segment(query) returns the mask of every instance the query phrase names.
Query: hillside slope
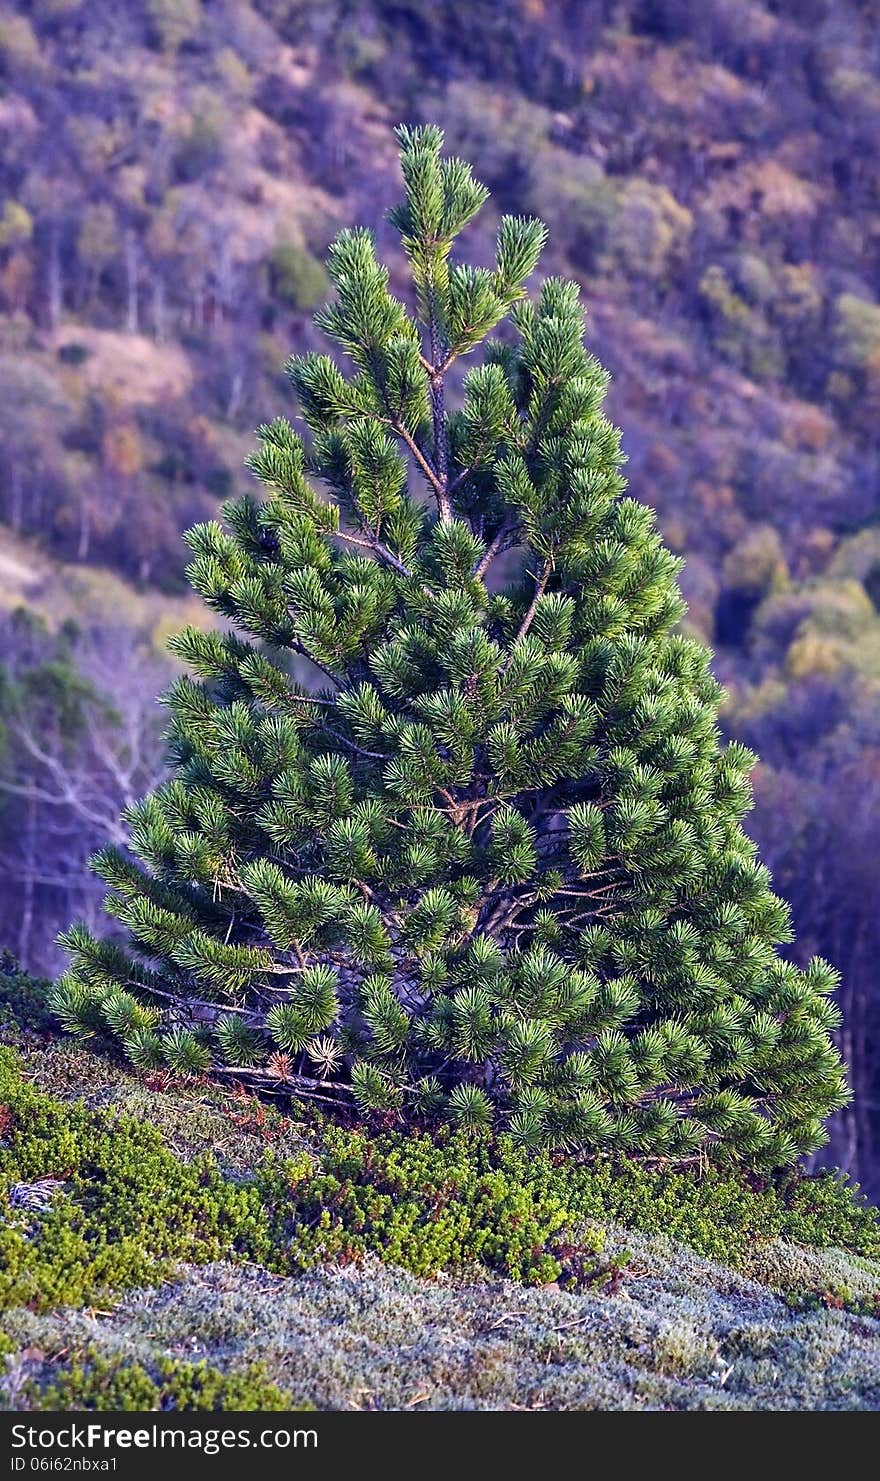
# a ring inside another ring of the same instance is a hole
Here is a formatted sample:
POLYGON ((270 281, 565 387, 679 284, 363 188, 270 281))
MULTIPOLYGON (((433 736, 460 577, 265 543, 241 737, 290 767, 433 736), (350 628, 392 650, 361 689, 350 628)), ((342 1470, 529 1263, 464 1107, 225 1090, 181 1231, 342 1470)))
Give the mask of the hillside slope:
MULTIPOLYGON (((463 28, 458 0, 0 0, 0 516, 29 564, 47 552, 76 568, 126 577, 159 601, 183 590, 181 530, 248 485, 241 463, 256 424, 290 409, 283 359, 316 343, 309 312, 328 290, 320 260, 339 226, 362 220, 390 247, 385 211, 398 194, 391 126, 400 120, 436 119, 493 190, 493 211, 540 212, 552 228, 547 268, 577 277, 589 307, 589 341, 614 373, 611 408, 623 427, 632 487, 657 507, 665 539, 684 556, 690 626, 717 647, 717 671, 731 693, 725 726, 761 752, 753 830, 795 917, 800 952, 824 954, 842 970, 846 1054, 858 1096, 835 1121, 830 1157, 878 1189, 880 884, 875 844, 880 808, 880 574, 876 435, 880 365, 878 154, 880 47, 876 6, 851 0, 473 0, 463 28)), ((0 797, 0 937, 38 970, 55 971, 57 925, 96 906, 82 882, 95 838, 80 818, 37 809, 40 868, 27 841, 26 795, 37 766, 0 797)), ((113 680, 121 710, 156 686, 139 661, 116 661, 113 680)), ((13 649, 4 613, 20 591, 9 565, 0 568, 0 642, 13 649)), ((490 213, 473 253, 486 255, 494 222, 490 213)))

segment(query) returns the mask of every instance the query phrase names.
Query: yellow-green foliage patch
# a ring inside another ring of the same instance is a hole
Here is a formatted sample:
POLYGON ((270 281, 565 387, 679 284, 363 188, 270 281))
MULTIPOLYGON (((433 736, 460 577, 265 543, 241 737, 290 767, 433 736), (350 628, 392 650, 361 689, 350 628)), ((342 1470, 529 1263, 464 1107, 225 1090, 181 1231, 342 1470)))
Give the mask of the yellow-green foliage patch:
POLYGON ((602 1229, 609 1222, 677 1238, 707 1257, 742 1266, 756 1247, 780 1238, 872 1256, 880 1251, 877 1216, 842 1178, 790 1175, 772 1184, 709 1170, 705 1174, 603 1159, 581 1166, 515 1150, 507 1140, 449 1132, 400 1136, 390 1131, 350 1130, 313 1118, 310 1148, 290 1156, 268 1146, 246 1174, 226 1175, 211 1152, 177 1156, 157 1126, 116 1111, 53 1098, 27 1082, 16 1052, 0 1049, 0 1198, 7 1206, 0 1234, 0 1305, 45 1309, 158 1280, 181 1261, 202 1265, 221 1258, 254 1261, 285 1275, 334 1261, 359 1262, 372 1253, 424 1277, 473 1267, 534 1285, 601 1268, 602 1229))

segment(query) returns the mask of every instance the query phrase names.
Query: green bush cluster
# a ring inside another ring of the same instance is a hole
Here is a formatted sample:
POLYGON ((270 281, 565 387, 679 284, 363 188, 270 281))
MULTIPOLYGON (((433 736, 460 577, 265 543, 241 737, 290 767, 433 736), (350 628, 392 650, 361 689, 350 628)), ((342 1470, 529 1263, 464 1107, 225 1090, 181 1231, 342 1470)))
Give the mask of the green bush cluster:
POLYGON ((81 1304, 105 1289, 124 1288, 157 1279, 172 1260, 206 1261, 239 1254, 256 1260, 270 1256, 268 1222, 258 1186, 225 1180, 211 1157, 183 1163, 165 1147, 157 1131, 140 1121, 91 1112, 82 1106, 57 1103, 22 1081, 14 1053, 0 1049, 0 1201, 10 1203, 11 1213, 0 1226, 0 1306, 30 1305, 43 1310, 59 1304, 81 1304))
MULTIPOLYGON (((624 1159, 599 1158, 581 1165, 544 1153, 527 1157, 506 1138, 466 1138, 458 1133, 374 1137, 329 1126, 324 1131, 321 1169, 299 1180, 291 1162, 285 1165, 295 1199, 299 1248, 311 1264, 318 1254, 375 1252, 421 1275, 476 1259, 526 1282, 557 1278, 566 1260, 560 1233, 609 1222, 678 1240, 710 1259, 739 1266, 755 1242, 778 1238, 819 1246, 835 1245, 865 1255, 880 1255, 880 1225, 875 1211, 840 1174, 809 1177, 792 1172, 769 1182, 708 1168, 701 1174, 624 1159)), ((583 1241, 586 1251, 602 1249, 593 1233, 583 1241)), ((285 1203, 279 1189, 272 1200, 278 1208, 285 1203)))
POLYGON ((28 1382, 26 1396, 37 1408, 63 1411, 82 1410, 138 1411, 161 1410, 245 1411, 258 1410, 282 1411, 294 1408, 289 1398, 268 1377, 262 1364, 253 1364, 243 1373, 224 1373, 203 1361, 195 1363, 169 1357, 160 1358, 153 1374, 140 1363, 127 1358, 107 1358, 92 1347, 56 1369, 50 1381, 42 1385, 36 1378, 28 1382))
POLYGON ((219 1259, 248 1259, 281 1274, 297 1273, 328 1261, 356 1261, 371 1253, 423 1276, 474 1265, 529 1284, 556 1281, 572 1263, 572 1239, 583 1257, 599 1252, 602 1240, 594 1225, 610 1221, 680 1240, 708 1257, 737 1266, 754 1244, 774 1237, 880 1255, 878 1216, 842 1177, 797 1175, 764 1182, 710 1169, 702 1174, 604 1158, 580 1166, 546 1153, 527 1155, 506 1139, 455 1132, 372 1135, 314 1119, 315 1153, 285 1159, 268 1150, 248 1181, 226 1179, 210 1155, 183 1162, 167 1147, 156 1129, 132 1118, 55 1101, 22 1080, 17 1055, 4 1048, 0 1052, 0 1202, 10 1209, 0 1228, 0 1307, 30 1305, 36 1311, 93 1300, 104 1292, 153 1282, 169 1273, 175 1260, 203 1264, 219 1259))
POLYGON ((858 1296, 848 1285, 833 1283, 828 1286, 807 1291, 797 1290, 785 1293, 785 1300, 792 1311, 799 1312, 822 1310, 845 1311, 854 1315, 880 1319, 880 1290, 869 1296, 858 1296))
MULTIPOLYGON (((410 1135, 406 1140, 392 1134, 375 1137, 361 1130, 347 1131, 328 1123, 323 1132, 321 1166, 316 1170, 305 1157, 263 1174, 271 1203, 278 1211, 277 1242, 288 1247, 292 1261, 303 1269, 327 1259, 357 1259, 372 1252, 423 1277, 477 1263, 513 1279, 531 1284, 555 1280, 561 1271, 552 1246, 571 1218, 565 1185, 547 1157, 537 1159, 537 1176, 530 1175, 528 1159, 507 1144, 454 1132, 410 1135)), ((601 1236, 592 1233, 586 1242, 594 1253, 601 1247, 601 1236)))
POLYGON ((24 1033, 50 1034, 56 1032, 56 1020, 47 1008, 47 995, 51 985, 47 980, 33 977, 19 970, 15 960, 10 953, 0 950, 0 1026, 4 1039, 12 1040, 24 1033))
POLYGON ((795 1169, 768 1181, 708 1169, 700 1175, 662 1167, 647 1169, 635 1161, 616 1162, 602 1160, 585 1167, 556 1170, 573 1187, 569 1205, 578 1217, 608 1220, 646 1233, 665 1235, 691 1247, 704 1257, 735 1266, 742 1264, 752 1245, 778 1238, 819 1247, 839 1247, 866 1256, 880 1256, 880 1227, 877 1212, 843 1174, 828 1171, 809 1177, 795 1169))

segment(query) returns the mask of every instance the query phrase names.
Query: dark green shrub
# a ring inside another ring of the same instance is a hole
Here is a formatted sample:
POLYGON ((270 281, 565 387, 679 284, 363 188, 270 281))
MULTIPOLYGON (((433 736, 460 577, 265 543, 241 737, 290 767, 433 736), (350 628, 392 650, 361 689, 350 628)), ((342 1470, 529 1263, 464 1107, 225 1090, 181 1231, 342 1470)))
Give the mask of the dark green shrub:
POLYGON ((47 980, 34 978, 19 969, 15 959, 7 952, 0 952, 0 1030, 7 1026, 10 1034, 26 1031, 32 1033, 45 1034, 57 1032, 57 1020, 49 1009, 48 1002, 52 984, 47 980))
POLYGON ((33 1305, 43 1310, 58 1304, 80 1304, 104 1289, 123 1288, 161 1278, 174 1260, 206 1261, 243 1254, 255 1260, 270 1256, 269 1220, 257 1187, 224 1180, 210 1157, 187 1164, 174 1157, 153 1128, 130 1118, 99 1115, 80 1106, 57 1103, 22 1081, 11 1051, 0 1048, 0 1114, 3 1126, 0 1166, 0 1200, 11 1203, 11 1212, 0 1224, 0 1306, 33 1305))

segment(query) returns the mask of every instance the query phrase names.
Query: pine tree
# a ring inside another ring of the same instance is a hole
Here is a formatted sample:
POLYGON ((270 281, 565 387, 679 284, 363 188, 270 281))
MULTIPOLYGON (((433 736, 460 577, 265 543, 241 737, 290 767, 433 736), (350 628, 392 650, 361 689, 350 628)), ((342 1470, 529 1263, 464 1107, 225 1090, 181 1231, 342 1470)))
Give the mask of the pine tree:
POLYGON ((226 505, 224 521, 192 528, 190 583, 225 623, 217 632, 186 628, 171 645, 194 672, 168 690, 172 778, 128 812, 133 858, 109 847, 94 862, 110 887, 107 910, 128 932, 127 948, 75 926, 62 938, 73 960, 56 993, 56 1009, 73 1032, 114 1034, 137 1065, 220 1072, 378 1111, 505 1129, 521 1145, 685 1158, 710 1155, 776 1167, 823 1142, 822 1120, 845 1100, 843 1072, 828 1032, 837 1024, 834 971, 818 959, 802 971, 777 954, 790 920, 740 823, 750 803, 748 750, 718 742, 719 691, 704 646, 679 633, 678 561, 661 545, 650 509, 625 495, 619 434, 601 410, 608 376, 585 348, 577 285, 551 276, 533 298, 524 291, 546 239, 539 220, 502 216, 492 269, 450 260, 454 242, 488 196, 464 161, 443 156, 439 129, 399 129, 405 200, 392 214, 414 283, 414 313, 394 297, 367 230, 343 230, 328 253, 335 298, 315 319, 344 355, 295 355, 286 366, 308 433, 280 418, 261 428, 250 467, 267 491, 226 505), (482 345, 484 355, 460 380, 458 362, 482 345))

